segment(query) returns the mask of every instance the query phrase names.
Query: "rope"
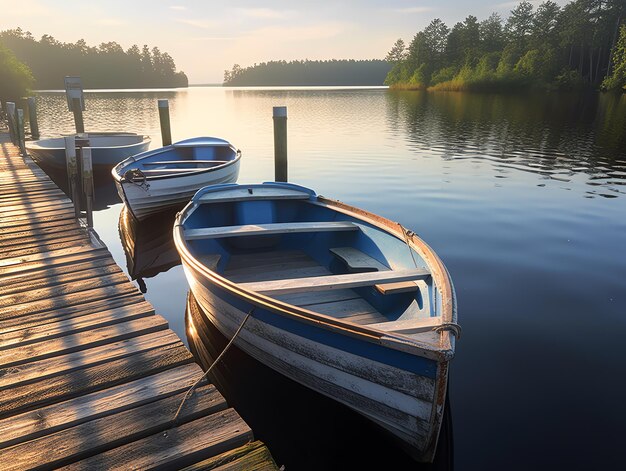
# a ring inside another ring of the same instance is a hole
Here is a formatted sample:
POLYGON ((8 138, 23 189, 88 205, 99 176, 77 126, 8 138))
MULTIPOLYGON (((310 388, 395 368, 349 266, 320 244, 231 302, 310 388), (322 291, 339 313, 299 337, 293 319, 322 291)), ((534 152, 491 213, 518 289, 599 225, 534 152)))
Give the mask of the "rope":
POLYGON ((409 236, 415 235, 413 231, 409 231, 403 226, 399 223, 398 224, 401 229, 404 236, 404 239, 409 251, 415 267, 418 268, 418 267, 413 251, 410 246, 409 241, 409 236))
POLYGON ((456 338, 459 339, 461 338, 461 327, 458 323, 444 323, 434 328, 433 331, 440 333, 444 331, 451 331, 456 338))
POLYGON ((183 398, 177 411, 172 420, 172 425, 176 425, 177 419, 186 401, 192 394, 195 389, 199 384, 211 371, 214 367, 221 359, 228 350, 244 326, 246 322, 251 315, 255 308, 252 308, 247 314, 238 328, 231 339, 222 351, 205 372, 188 390, 183 398))
POLYGON ((131 169, 126 171, 122 178, 129 182, 147 190, 151 186, 147 183, 145 174, 139 169, 131 169))

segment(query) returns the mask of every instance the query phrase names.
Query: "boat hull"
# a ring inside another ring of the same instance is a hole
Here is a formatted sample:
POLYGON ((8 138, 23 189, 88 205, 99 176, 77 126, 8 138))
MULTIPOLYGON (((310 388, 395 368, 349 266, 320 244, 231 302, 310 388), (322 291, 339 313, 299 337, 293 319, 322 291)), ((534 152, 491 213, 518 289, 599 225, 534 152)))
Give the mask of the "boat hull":
POLYGON ((240 159, 236 159, 229 164, 219 168, 187 176, 179 176, 168 178, 148 179, 144 184, 117 179, 115 180, 119 195, 122 200, 130 209, 135 217, 140 220, 165 209, 179 206, 181 207, 188 202, 198 189, 204 186, 222 183, 232 183, 237 181, 240 167, 240 159))
MULTIPOLYGON (((145 138, 140 142, 122 146, 100 147, 91 147, 92 159, 92 165, 97 170, 101 170, 110 169, 122 160, 147 150, 150 144, 149 138, 145 138)), ((31 158, 41 166, 64 171, 66 167, 65 147, 48 147, 38 146, 33 143, 27 143, 26 147, 31 158)))
POLYGON ((447 378, 447 361, 424 358, 382 345, 374 340, 333 331, 319 324, 287 315, 214 283, 183 257, 183 265, 192 293, 209 321, 227 338, 231 338, 249 313, 251 313, 234 342, 241 350, 294 381, 342 403, 378 424, 396 437, 415 458, 421 461, 433 461, 443 411, 442 407, 447 378))

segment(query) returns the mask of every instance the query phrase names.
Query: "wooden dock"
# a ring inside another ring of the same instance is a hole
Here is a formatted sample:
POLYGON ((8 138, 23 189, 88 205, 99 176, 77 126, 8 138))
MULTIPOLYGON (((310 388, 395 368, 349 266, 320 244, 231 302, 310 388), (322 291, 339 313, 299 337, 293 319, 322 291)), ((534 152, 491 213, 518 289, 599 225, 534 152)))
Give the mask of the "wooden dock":
POLYGON ((210 383, 201 383, 185 403, 175 424, 173 419, 185 393, 204 374, 186 347, 123 273, 96 234, 76 222, 72 202, 30 159, 21 157, 4 132, 0 133, 0 470, 68 468, 73 469, 216 469, 223 470, 242 469, 265 470, 277 468, 265 445, 254 440, 252 431, 210 383))

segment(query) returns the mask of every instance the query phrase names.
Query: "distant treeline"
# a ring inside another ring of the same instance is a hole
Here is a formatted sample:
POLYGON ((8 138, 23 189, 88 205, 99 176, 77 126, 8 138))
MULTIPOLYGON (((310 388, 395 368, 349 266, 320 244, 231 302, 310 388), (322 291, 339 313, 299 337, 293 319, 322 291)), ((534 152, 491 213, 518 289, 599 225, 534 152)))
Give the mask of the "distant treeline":
POLYGON ((321 86, 344 85, 361 85, 365 86, 382 85, 392 65, 383 60, 334 60, 318 61, 304 60, 302 61, 271 61, 244 68, 235 64, 231 70, 226 70, 224 74, 224 85, 229 86, 321 86))
POLYGON ((96 47, 89 46, 82 39, 74 43, 63 43, 48 35, 44 35, 37 41, 30 32, 24 32, 19 28, 0 32, 0 43, 13 52, 18 59, 29 67, 35 80, 34 87, 40 89, 59 89, 64 87, 63 77, 69 75, 81 76, 84 88, 135 88, 184 87, 188 86, 188 80, 184 72, 177 72, 174 60, 167 52, 161 52, 157 47, 149 48, 146 44, 140 49, 136 44, 125 51, 117 42, 103 43, 96 47))
POLYGON ((384 83, 397 88, 456 90, 482 90, 532 88, 573 89, 587 87, 618 89, 626 86, 626 0, 576 0, 562 7, 551 1, 543 2, 535 9, 532 3, 524 1, 516 6, 504 22, 496 12, 482 22, 470 15, 462 22, 456 23, 451 29, 439 19, 435 19, 423 30, 417 33, 406 48, 402 39, 397 40, 386 59, 394 64, 384 83))

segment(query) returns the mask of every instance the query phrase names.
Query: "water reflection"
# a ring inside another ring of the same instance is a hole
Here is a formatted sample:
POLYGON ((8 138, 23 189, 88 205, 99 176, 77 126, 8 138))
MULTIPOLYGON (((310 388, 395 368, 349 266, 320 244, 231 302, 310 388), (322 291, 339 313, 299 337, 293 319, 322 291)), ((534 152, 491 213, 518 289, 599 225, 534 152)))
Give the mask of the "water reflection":
MULTIPOLYGON (((229 405, 235 408, 254 431, 255 437, 268 445, 277 463, 289 469, 305 470, 336 469, 402 469, 453 470, 453 452, 450 408, 446 411, 434 464, 420 464, 413 461, 396 443, 393 439, 370 421, 340 404, 290 380, 262 364, 235 347, 231 347, 212 371, 209 377, 228 401, 229 405)), ((192 351, 206 370, 229 342, 208 319, 189 292, 185 317, 188 343, 192 351)))
POLYGON ((127 271, 132 280, 138 280, 143 294, 147 289, 142 278, 150 278, 167 271, 171 268, 180 264, 180 258, 176 250, 172 235, 172 227, 178 208, 155 214, 139 222, 127 207, 123 205, 118 224, 120 238, 126 257, 127 271))
POLYGON ((454 161, 462 160, 490 162, 495 178, 509 178, 512 171, 530 172, 550 179, 568 183, 579 177, 584 177, 586 185, 603 187, 586 191, 586 196, 616 197, 625 194, 626 164, 626 96, 587 94, 566 95, 560 94, 543 94, 526 96, 449 93, 403 92, 389 92, 387 104, 387 125, 389 133, 402 135, 414 151, 427 155, 437 155, 445 160, 454 161))
MULTIPOLYGON (((112 205, 119 204, 120 200, 114 182, 109 172, 103 170, 93 172, 94 188, 94 211, 100 211, 109 209, 112 205)), ((60 189, 69 197, 70 193, 67 173, 64 171, 60 171, 56 168, 48 166, 44 164, 40 164, 41 167, 60 189)), ((84 201, 81 201, 81 209, 85 211, 86 207, 84 201)))

